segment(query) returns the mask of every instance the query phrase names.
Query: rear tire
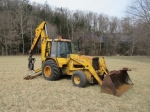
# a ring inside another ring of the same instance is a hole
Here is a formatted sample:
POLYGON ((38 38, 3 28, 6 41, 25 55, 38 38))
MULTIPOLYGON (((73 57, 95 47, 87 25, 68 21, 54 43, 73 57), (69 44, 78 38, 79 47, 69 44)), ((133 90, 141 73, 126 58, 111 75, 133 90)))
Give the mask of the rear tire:
POLYGON ((44 62, 42 66, 42 74, 44 78, 44 79, 52 81, 58 80, 60 76, 60 71, 55 61, 51 60, 48 60, 44 62))
POLYGON ((83 71, 78 70, 74 72, 71 78, 73 85, 79 87, 85 87, 87 83, 87 79, 86 76, 83 71))

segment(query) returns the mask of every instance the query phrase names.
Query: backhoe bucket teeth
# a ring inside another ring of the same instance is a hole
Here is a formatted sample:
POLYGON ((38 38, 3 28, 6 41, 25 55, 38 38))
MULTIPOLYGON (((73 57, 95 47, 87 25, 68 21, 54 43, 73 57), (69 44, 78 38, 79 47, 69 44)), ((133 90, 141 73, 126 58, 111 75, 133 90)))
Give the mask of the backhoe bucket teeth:
POLYGON ((40 68, 34 71, 33 69, 32 73, 23 78, 23 79, 28 80, 30 80, 36 78, 38 76, 42 75, 42 71, 41 73, 42 69, 43 68, 40 68))
POLYGON ((41 75, 43 74, 41 73, 37 73, 39 74, 28 75, 22 79, 29 80, 33 79, 41 75))
POLYGON ((111 71, 110 73, 106 75, 103 81, 101 88, 101 92, 114 95, 116 96, 120 96, 128 90, 133 86, 133 84, 127 72, 128 71, 131 69, 125 68, 122 69, 117 71, 115 70, 116 71, 111 71))

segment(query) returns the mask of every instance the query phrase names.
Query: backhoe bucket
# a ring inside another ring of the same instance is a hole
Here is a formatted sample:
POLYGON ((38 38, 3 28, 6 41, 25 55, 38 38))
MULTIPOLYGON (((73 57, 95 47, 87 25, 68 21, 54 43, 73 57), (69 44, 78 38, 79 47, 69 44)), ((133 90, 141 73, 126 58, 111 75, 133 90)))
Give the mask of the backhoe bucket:
POLYGON ((36 77, 42 75, 40 74, 34 76, 28 75, 22 79, 29 80, 36 78, 36 77))
POLYGON ((33 79, 41 75, 43 74, 37 74, 33 76, 29 75, 28 75, 22 79, 29 80, 33 79))
POLYGON ((101 88, 101 91, 104 93, 111 94, 116 96, 120 96, 128 90, 133 86, 133 84, 127 72, 128 71, 129 71, 131 70, 127 68, 123 68, 123 69, 116 71, 117 70, 113 71, 112 71, 108 74, 106 76, 103 81, 101 88))

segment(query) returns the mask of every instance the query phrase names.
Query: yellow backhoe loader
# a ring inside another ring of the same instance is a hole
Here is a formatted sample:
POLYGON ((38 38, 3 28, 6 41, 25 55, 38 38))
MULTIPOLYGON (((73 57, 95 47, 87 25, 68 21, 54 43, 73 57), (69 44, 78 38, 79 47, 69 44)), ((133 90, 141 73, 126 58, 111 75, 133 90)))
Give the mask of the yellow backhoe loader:
POLYGON ((61 75, 70 75, 73 85, 79 87, 84 87, 89 83, 93 84, 93 83, 97 82, 100 84, 101 88, 101 92, 102 92, 115 95, 115 96, 119 96, 125 92, 133 86, 133 84, 127 72, 129 70, 128 68, 124 68, 120 70, 116 71, 111 71, 109 72, 106 66, 105 62, 104 57, 99 58, 99 57, 86 56, 76 52, 77 51, 71 41, 67 39, 63 39, 60 37, 56 39, 52 39, 48 37, 46 27, 46 23, 44 20, 37 28, 35 31, 35 37, 30 49, 29 54, 30 54, 28 60, 29 61, 28 66, 29 70, 30 70, 34 71, 29 75, 24 78, 24 79, 28 80, 34 78, 42 73, 43 77, 47 80, 54 81, 59 79, 61 75), (41 59, 42 65, 40 69, 34 70, 34 66, 35 58, 32 58, 33 53, 34 49, 39 41, 40 39, 41 41, 41 59))

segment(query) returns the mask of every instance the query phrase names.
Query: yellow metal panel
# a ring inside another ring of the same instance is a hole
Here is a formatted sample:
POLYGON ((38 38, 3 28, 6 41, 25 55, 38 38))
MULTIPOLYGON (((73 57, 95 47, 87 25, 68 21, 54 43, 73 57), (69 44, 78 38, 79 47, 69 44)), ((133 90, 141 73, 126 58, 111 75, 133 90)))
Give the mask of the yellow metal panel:
POLYGON ((102 75, 106 74, 107 76, 108 72, 105 61, 104 57, 101 57, 99 60, 100 73, 100 75, 102 75))
POLYGON ((69 58, 57 58, 57 63, 59 68, 60 67, 61 69, 62 66, 67 64, 69 60, 69 58))

